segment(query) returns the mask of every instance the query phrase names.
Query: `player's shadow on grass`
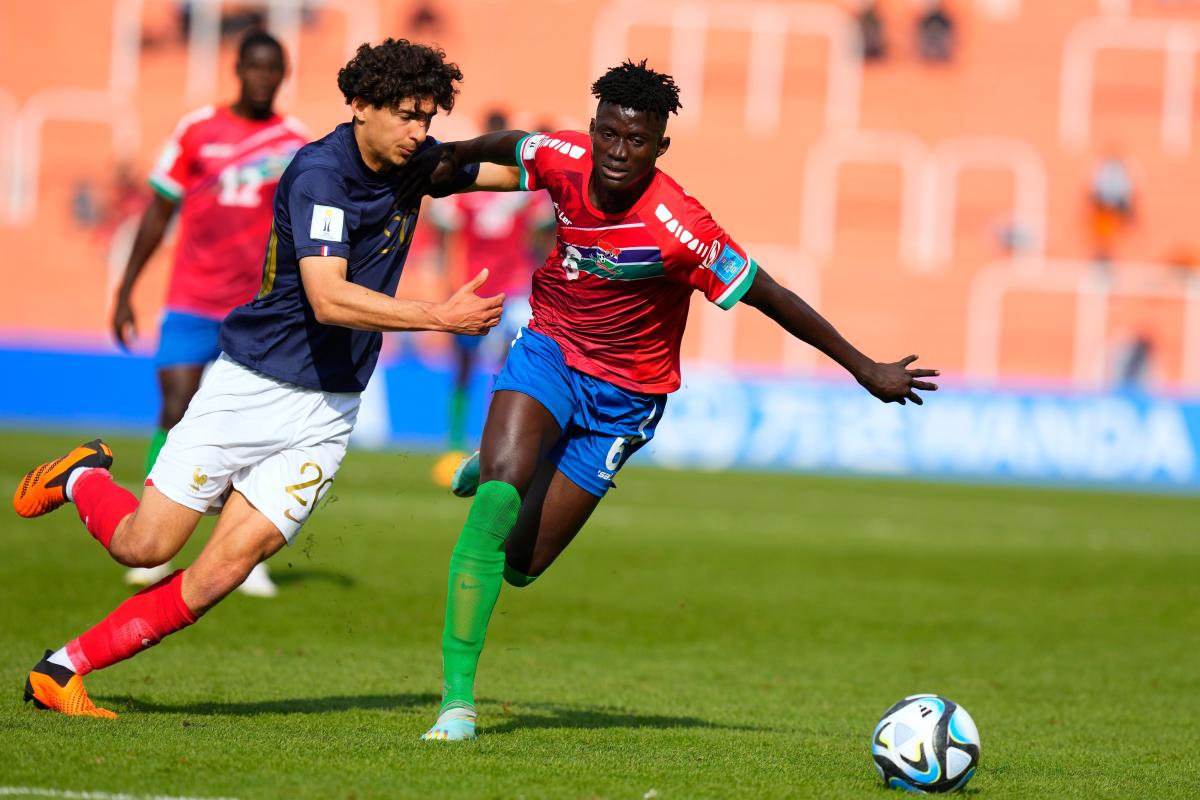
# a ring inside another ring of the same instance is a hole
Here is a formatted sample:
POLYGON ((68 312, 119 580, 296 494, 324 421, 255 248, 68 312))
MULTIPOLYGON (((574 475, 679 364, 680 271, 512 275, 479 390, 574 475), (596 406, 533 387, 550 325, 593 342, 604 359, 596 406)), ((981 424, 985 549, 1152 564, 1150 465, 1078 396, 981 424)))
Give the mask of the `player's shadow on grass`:
POLYGON ((406 693, 402 694, 376 694, 287 699, 239 702, 205 702, 186 704, 161 704, 130 696, 111 696, 106 699, 130 712, 145 713, 172 713, 198 715, 221 715, 246 716, 264 714, 305 714, 328 713, 357 710, 393 710, 413 708, 435 709, 441 700, 441 696, 433 693, 406 693))
POLYGON ((355 579, 351 576, 335 571, 324 569, 292 568, 280 568, 276 566, 271 570, 271 577, 274 582, 281 587, 302 583, 323 582, 343 588, 353 588, 356 584, 355 579))
POLYGON ((485 719, 481 730, 486 734, 501 735, 527 729, 559 729, 563 728, 584 729, 628 728, 680 728, 767 732, 773 729, 767 727, 720 723, 696 717, 638 713, 620 709, 589 706, 572 706, 543 703, 529 703, 506 714, 492 724, 493 717, 485 719))
MULTIPOLYGON (((112 703, 119 712, 184 714, 202 716, 250 716, 264 714, 315 714, 362 710, 390 711, 417 708, 433 711, 441 701, 440 695, 431 693, 353 695, 239 702, 205 702, 186 704, 166 704, 120 695, 96 698, 112 703)), ((501 735, 521 730, 560 728, 593 729, 618 728, 680 728, 752 731, 771 731, 766 727, 719 723, 695 717, 638 713, 614 708, 531 703, 500 715, 487 715, 481 729, 488 734, 501 735)))

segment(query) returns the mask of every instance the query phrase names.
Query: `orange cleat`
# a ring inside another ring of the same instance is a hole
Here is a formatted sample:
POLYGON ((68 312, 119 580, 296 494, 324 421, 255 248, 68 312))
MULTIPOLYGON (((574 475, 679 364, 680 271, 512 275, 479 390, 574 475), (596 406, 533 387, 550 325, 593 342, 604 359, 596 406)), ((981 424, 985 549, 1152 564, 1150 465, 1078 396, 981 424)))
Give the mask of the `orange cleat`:
POLYGON ((47 661, 53 651, 47 650, 44 657, 29 674, 25 687, 24 702, 32 701, 38 709, 55 711, 72 716, 86 716, 107 719, 117 719, 117 714, 109 710, 96 707, 89 697, 83 685, 82 677, 63 666, 47 661))
POLYGON ((13 505, 18 515, 28 518, 43 515, 58 508, 66 502, 65 486, 70 473, 77 468, 109 468, 113 461, 112 449, 98 438, 74 449, 65 456, 37 467, 25 475, 14 494, 13 505))

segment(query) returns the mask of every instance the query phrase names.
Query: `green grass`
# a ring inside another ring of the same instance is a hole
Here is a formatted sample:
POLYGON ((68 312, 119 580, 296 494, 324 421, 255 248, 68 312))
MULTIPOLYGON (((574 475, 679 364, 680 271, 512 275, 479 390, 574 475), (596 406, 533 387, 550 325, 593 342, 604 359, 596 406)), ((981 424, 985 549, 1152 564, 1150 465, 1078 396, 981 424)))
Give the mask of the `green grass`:
MULTIPOLYGON (((94 699, 122 714, 115 723, 38 714, 19 702, 25 672, 39 655, 90 626, 124 597, 120 570, 87 535, 70 507, 33 522, 0 511, 0 711, 0 785, 131 793, 239 797, 578 797, 635 798, 756 797, 887 798, 868 757, 870 731, 878 715, 896 699, 921 690, 942 693, 968 707, 982 731, 982 766, 966 793, 993 798, 1195 797, 1200 788, 1200 532, 1200 500, 751 474, 668 473, 631 468, 560 563, 529 589, 502 593, 480 670, 482 738, 461 746, 417 741, 436 710, 446 562, 467 504, 431 487, 425 457, 354 452, 334 485, 336 500, 316 515, 297 544, 272 560, 282 596, 272 602, 232 596, 200 623, 153 650, 87 679, 94 699)), ((23 470, 74 443, 74 437, 6 433, 0 457, 0 485, 12 487, 23 470)), ((145 443, 117 440, 118 478, 136 483, 145 443)))

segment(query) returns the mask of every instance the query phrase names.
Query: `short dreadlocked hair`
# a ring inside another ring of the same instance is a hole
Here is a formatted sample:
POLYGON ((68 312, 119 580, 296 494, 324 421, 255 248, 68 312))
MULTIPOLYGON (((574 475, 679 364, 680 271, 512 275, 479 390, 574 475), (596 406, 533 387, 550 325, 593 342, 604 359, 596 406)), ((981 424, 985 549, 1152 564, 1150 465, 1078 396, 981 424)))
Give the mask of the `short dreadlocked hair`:
POLYGON ((375 46, 365 43, 360 46, 355 55, 338 73, 337 83, 348 105, 357 96, 377 108, 392 107, 407 98, 430 96, 437 106, 449 112, 453 107, 458 90, 456 83, 462 81, 463 75, 457 64, 445 61, 446 54, 442 49, 410 42, 404 39, 388 39, 375 46))
POLYGON ((610 69, 592 84, 591 91, 598 100, 634 110, 656 114, 665 121, 669 114, 678 112, 681 107, 678 88, 672 76, 657 72, 647 67, 647 59, 636 63, 630 60, 610 69))

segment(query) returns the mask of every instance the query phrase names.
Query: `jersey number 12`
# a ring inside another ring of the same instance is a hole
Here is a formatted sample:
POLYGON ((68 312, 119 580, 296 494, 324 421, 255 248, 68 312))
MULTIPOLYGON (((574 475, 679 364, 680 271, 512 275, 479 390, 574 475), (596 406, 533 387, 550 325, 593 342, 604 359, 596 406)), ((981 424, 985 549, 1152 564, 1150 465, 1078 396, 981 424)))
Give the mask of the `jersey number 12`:
POLYGON ((238 207, 256 207, 260 205, 261 199, 260 191, 263 181, 262 171, 254 167, 240 167, 236 165, 230 165, 221 171, 219 178, 221 188, 218 201, 220 205, 238 207))

